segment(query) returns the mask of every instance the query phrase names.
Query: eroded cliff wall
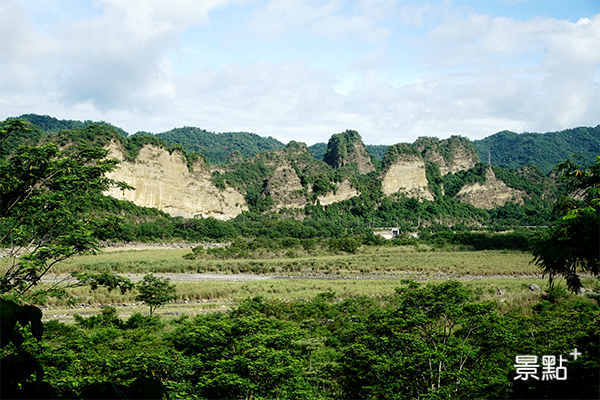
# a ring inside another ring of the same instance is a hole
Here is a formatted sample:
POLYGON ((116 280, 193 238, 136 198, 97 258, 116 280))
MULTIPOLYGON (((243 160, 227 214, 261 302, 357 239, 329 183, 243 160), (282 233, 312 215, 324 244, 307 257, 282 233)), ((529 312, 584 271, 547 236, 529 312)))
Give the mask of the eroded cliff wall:
POLYGON ((352 198, 360 195, 359 189, 354 188, 348 180, 345 180, 337 184, 337 189, 334 194, 334 192, 330 192, 325 195, 322 195, 318 197, 320 204, 324 206, 352 198))
POLYGON ((405 154, 399 156, 392 164, 387 167, 382 175, 382 189, 385 195, 389 195, 395 193, 402 193, 412 197, 422 198, 430 200, 435 199, 428 188, 428 181, 426 176, 425 163, 421 157, 410 154, 405 154))
POLYGON ((457 136, 453 136, 447 139, 441 140, 436 138, 428 137, 422 137, 417 140, 414 145, 421 153, 425 161, 432 162, 438 165, 441 175, 443 176, 449 173, 455 173, 473 168, 480 160, 476 150, 472 143, 468 138, 457 136))
POLYGON ((458 192, 454 198, 460 201, 482 209, 491 209, 500 206, 502 206, 511 201, 516 203, 523 204, 523 198, 527 196, 526 192, 509 187, 502 181, 497 178, 492 169, 488 167, 486 174, 486 180, 484 184, 477 183, 466 185, 458 192))
POLYGON ((114 172, 108 175, 112 179, 123 181, 137 189, 132 191, 121 191, 115 188, 104 193, 118 199, 130 201, 139 206, 154 207, 175 216, 180 216, 190 218, 195 216, 212 217, 223 220, 233 218, 248 209, 243 195, 228 186, 225 190, 218 189, 212 182, 210 170, 203 160, 198 160, 193 166, 193 173, 189 170, 180 153, 176 151, 170 154, 166 149, 158 148, 151 145, 146 145, 141 149, 137 158, 133 162, 125 160, 122 149, 116 142, 112 142, 108 147, 111 151, 110 156, 122 160, 120 167, 114 172))

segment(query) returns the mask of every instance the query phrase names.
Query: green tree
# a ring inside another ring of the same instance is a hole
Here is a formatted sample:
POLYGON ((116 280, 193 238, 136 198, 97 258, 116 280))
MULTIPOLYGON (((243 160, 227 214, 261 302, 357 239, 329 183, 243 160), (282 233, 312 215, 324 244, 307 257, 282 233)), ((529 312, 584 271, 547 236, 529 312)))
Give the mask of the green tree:
POLYGON ((556 205, 556 209, 560 216, 541 238, 539 242, 534 246, 532 263, 538 265, 548 277, 551 287, 555 276, 561 276, 565 278, 567 286, 573 291, 577 291, 582 285, 578 274, 585 271, 597 277, 600 271, 599 249, 600 239, 600 156, 597 156, 595 162, 589 166, 578 164, 569 159, 556 167, 560 181, 565 182, 569 195, 565 197, 556 205))
POLYGON ((0 301, 2 360, 1 384, 3 398, 56 398, 53 387, 43 380, 44 370, 34 355, 35 351, 26 341, 27 327, 38 342, 43 335, 42 312, 38 307, 17 303, 42 301, 47 295, 63 296, 67 287, 88 284, 94 289, 101 285, 107 285, 109 290, 120 288, 123 293, 132 287, 130 280, 105 273, 100 274, 82 273, 73 274, 77 279, 76 283, 60 282, 47 289, 35 290, 44 275, 57 263, 77 254, 98 249, 89 218, 84 215, 85 203, 114 184, 124 190, 130 187, 123 183, 107 178, 106 173, 115 170, 119 160, 106 158, 108 151, 87 146, 71 147, 61 150, 53 143, 30 146, 19 145, 11 149, 6 146, 10 135, 26 136, 29 128, 24 121, 8 120, 0 123, 0 153, 4 156, 0 162, 0 244, 5 249, 0 268, 0 301), (30 378, 35 372, 37 381, 31 383, 30 378))
MULTIPOLYGON (((67 284, 59 283, 46 290, 34 290, 45 274, 57 263, 78 254, 98 249, 91 218, 84 215, 85 204, 89 199, 114 185, 124 190, 132 188, 124 183, 107 178, 106 173, 114 171, 120 161, 116 159, 107 159, 108 151, 98 147, 72 146, 62 150, 52 143, 46 143, 38 146, 19 146, 0 162, 0 241, 6 252, 0 272, 0 294, 7 295, 27 301, 38 300, 47 294, 62 295, 67 284)), ((107 275, 80 274, 88 283, 101 284, 108 278, 112 283, 112 288, 119 287, 128 290, 127 280, 111 278, 107 275)), ((1 147, 5 143, 4 138, 20 130, 28 130, 27 124, 9 120, 0 123, 1 147)))
POLYGON ((155 310, 167 302, 176 298, 175 293, 176 290, 174 285, 170 283, 170 279, 157 277, 151 274, 148 274, 144 276, 143 280, 136 285, 136 288, 140 293, 136 296, 136 300, 145 302, 150 308, 150 314, 152 315, 155 310))

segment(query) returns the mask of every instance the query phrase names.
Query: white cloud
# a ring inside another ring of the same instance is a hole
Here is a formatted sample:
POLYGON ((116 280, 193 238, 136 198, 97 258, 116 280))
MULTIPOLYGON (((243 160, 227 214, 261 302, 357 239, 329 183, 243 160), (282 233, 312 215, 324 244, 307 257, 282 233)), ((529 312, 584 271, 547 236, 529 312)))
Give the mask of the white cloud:
POLYGON ((385 144, 414 141, 420 135, 444 137, 457 133, 477 139, 503 129, 545 131, 599 123, 600 15, 573 22, 540 17, 524 20, 488 16, 444 2, 398 3, 394 1, 364 0, 352 3, 339 0, 272 1, 243 8, 256 11, 236 20, 240 26, 218 26, 208 18, 211 12, 233 1, 97 0, 95 11, 74 22, 67 18, 49 28, 36 26, 20 2, 2 2, 0 14, 0 108, 8 116, 32 112, 70 119, 105 119, 131 132, 139 130, 158 132, 187 124, 215 131, 247 130, 286 141, 325 142, 332 134, 348 129, 358 129, 366 143, 385 144), (176 64, 181 32, 200 26, 196 38, 205 33, 230 37, 243 37, 251 54, 253 44, 265 51, 250 61, 226 53, 223 65, 211 64, 207 54, 181 67, 176 64), (257 40, 256 35, 274 40, 289 35, 289 43, 316 46, 308 52, 290 50, 290 56, 271 63, 260 59, 272 41, 257 40), (412 79, 397 79, 403 71, 395 69, 401 60, 403 68, 415 63, 421 70, 409 71, 412 79), (327 42, 327 51, 339 50, 343 63, 327 64, 339 54, 323 54, 318 42, 327 42), (411 26, 410 34, 424 33, 422 38, 407 41, 406 25, 411 26), (396 42, 413 45, 408 51, 396 42), (421 59, 407 59, 415 51, 421 59))
POLYGON ((484 108, 473 106, 470 113, 486 113, 492 116, 511 115, 532 130, 555 130, 567 128, 577 124, 598 124, 597 110, 599 110, 598 89, 594 89, 594 78, 600 66, 600 15, 574 23, 568 21, 537 17, 523 21, 470 13, 466 15, 451 13, 445 16, 445 21, 430 32, 427 38, 420 39, 419 44, 428 47, 423 59, 430 71, 438 71, 441 75, 436 79, 455 80, 457 76, 442 72, 451 69, 465 72, 461 76, 462 84, 456 86, 454 90, 471 87, 470 93, 462 93, 463 98, 480 99, 476 104, 487 104, 484 108), (486 81, 477 78, 482 71, 486 72, 486 81))

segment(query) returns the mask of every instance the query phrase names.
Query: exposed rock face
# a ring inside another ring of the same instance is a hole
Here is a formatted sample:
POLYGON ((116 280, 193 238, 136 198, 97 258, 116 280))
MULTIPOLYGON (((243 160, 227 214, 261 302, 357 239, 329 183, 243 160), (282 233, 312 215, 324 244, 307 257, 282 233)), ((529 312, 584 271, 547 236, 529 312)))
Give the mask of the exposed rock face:
POLYGON ((337 185, 337 189, 335 193, 331 192, 324 195, 318 197, 320 204, 324 206, 352 198, 360 195, 360 192, 356 188, 352 187, 350 181, 345 180, 338 184, 337 185))
POLYGON ((440 170, 442 176, 451 172, 454 173, 472 168, 480 161, 476 150, 471 141, 467 138, 456 136, 440 141, 439 139, 430 137, 421 137, 414 144, 422 154, 425 161, 436 163, 440 170))
POLYGON ((243 195, 228 186, 224 191, 218 188, 212 183, 211 172, 201 159, 193 165, 193 172, 190 172, 180 153, 175 151, 171 155, 167 150, 149 145, 143 146, 135 162, 125 161, 121 148, 113 141, 108 148, 112 151, 109 156, 123 160, 118 170, 107 175, 112 179, 123 181, 136 188, 136 190, 123 192, 115 188, 111 189, 105 193, 115 198, 130 201, 140 206, 154 207, 175 216, 192 217, 199 215, 206 217, 214 217, 222 220, 233 218, 248 209, 243 195))
POLYGON ((364 174, 376 170, 372 163, 370 155, 363 142, 359 134, 355 131, 347 130, 346 132, 332 135, 328 143, 327 149, 324 158, 325 162, 334 168, 339 168, 348 165, 353 164, 358 168, 359 173, 364 174))
POLYGON ((275 209, 288 208, 301 208, 305 206, 307 202, 301 181, 296 172, 288 162, 284 160, 275 170, 266 185, 264 192, 265 195, 271 196, 274 202, 273 206, 275 209))
POLYGON ((432 201, 434 198, 428 188, 428 181, 426 177, 426 173, 424 160, 418 154, 409 154, 405 153, 396 156, 394 161, 388 161, 389 165, 387 165, 382 176, 382 189, 385 195, 389 195, 395 193, 403 193, 411 197, 424 198, 432 201))
POLYGON ((466 185, 456 194, 455 199, 482 209, 491 209, 498 206, 502 206, 511 201, 521 204, 523 203, 523 199, 527 194, 526 192, 509 187, 503 182, 497 179, 492 169, 488 168, 486 172, 486 181, 483 185, 479 183, 475 183, 470 185, 466 185))

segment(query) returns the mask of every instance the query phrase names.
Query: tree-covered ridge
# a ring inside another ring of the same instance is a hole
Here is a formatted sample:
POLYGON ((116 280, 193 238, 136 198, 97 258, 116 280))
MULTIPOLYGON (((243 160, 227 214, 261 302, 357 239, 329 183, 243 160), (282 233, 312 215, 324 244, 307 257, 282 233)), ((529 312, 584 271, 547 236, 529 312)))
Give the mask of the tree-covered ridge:
POLYGON ((27 121, 10 118, 0 124, 0 160, 4 159, 15 151, 19 146, 26 145, 34 145, 40 141, 46 134, 37 126, 27 121), (26 129, 24 129, 24 125, 26 125, 26 129))
MULTIPOLYGON (((371 154, 373 161, 382 161, 387 150, 390 145, 373 145, 365 144, 367 151, 371 154)), ((324 159, 325 153, 327 149, 327 143, 316 143, 313 145, 309 146, 312 154, 315 159, 321 161, 324 159)))
POLYGON ((509 131, 503 131, 479 140, 472 141, 482 161, 488 162, 488 154, 491 160, 491 164, 509 169, 515 169, 527 164, 534 164, 547 174, 559 163, 573 154, 581 155, 592 161, 600 152, 600 125, 593 127, 579 127, 556 132, 538 133, 525 133, 519 134, 509 131))
POLYGON ((422 159, 422 155, 416 146, 406 143, 398 143, 388 148, 383 160, 382 167, 384 171, 399 160, 398 159, 404 156, 407 156, 412 159, 413 158, 422 159))
POLYGON ((476 149, 468 138, 460 136, 454 135, 447 139, 441 140, 434 137, 420 137, 415 141, 414 146, 417 147, 424 157, 426 159, 430 158, 432 154, 430 153, 439 154, 446 163, 451 163, 459 156, 467 157, 475 162, 479 162, 476 149))
POLYGON ((253 133, 243 132, 235 132, 215 133, 194 127, 184 127, 170 130, 166 132, 156 134, 156 136, 164 140, 168 143, 181 145, 187 152, 198 152, 204 155, 209 162, 221 165, 225 164, 232 153, 237 151, 244 160, 254 156, 260 152, 280 149, 285 147, 285 145, 272 137, 265 138, 253 133))
POLYGON ((71 130, 76 129, 80 130, 88 127, 93 124, 111 126, 122 136, 127 137, 129 133, 118 127, 104 121, 96 121, 96 122, 89 120, 82 121, 76 120, 61 120, 47 115, 29 114, 24 114, 17 118, 20 119, 24 119, 39 127, 46 135, 55 134, 63 130, 71 130))

